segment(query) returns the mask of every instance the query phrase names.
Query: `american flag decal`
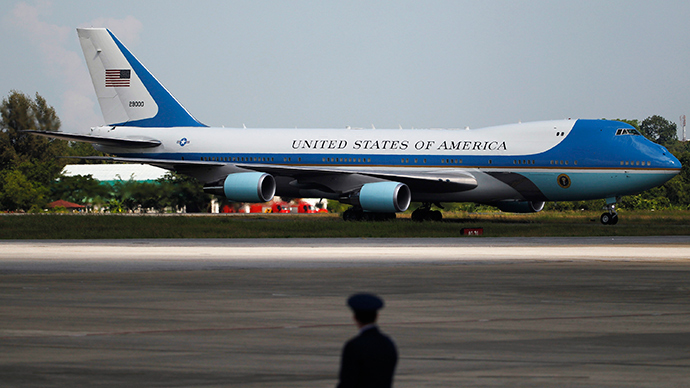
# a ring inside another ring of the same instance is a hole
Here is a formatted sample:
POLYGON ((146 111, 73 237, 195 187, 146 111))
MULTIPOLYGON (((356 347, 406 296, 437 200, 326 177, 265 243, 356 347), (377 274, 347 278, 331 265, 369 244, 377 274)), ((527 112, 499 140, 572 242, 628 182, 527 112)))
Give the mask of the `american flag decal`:
POLYGON ((130 69, 105 69, 105 87, 130 87, 131 71, 130 69))

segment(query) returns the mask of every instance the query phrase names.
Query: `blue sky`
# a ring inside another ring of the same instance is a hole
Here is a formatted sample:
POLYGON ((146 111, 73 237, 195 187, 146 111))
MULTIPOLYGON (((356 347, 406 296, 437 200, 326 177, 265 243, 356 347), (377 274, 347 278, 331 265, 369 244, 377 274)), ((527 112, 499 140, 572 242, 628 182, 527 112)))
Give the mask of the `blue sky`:
POLYGON ((75 27, 109 27, 190 112, 205 124, 216 126, 342 128, 347 126, 387 128, 478 127, 528 121, 567 118, 645 118, 656 113, 677 123, 681 114, 690 114, 690 2, 686 1, 458 1, 197 1, 193 2, 125 1, 110 2, 68 0, 60 1, 10 1, 0 19, 0 47, 5 54, 0 89, 4 97, 12 90, 41 94, 58 110, 65 131, 84 131, 103 122, 76 35, 75 27))

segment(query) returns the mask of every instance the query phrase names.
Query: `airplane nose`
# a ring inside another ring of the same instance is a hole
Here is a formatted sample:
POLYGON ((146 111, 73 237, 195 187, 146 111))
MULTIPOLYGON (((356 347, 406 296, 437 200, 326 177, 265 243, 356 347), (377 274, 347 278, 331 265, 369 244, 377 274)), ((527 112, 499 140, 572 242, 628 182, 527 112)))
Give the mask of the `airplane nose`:
POLYGON ((666 168, 674 169, 678 169, 677 173, 680 173, 682 166, 680 161, 671 153, 664 147, 662 146, 658 146, 661 150, 663 157, 664 163, 666 168))

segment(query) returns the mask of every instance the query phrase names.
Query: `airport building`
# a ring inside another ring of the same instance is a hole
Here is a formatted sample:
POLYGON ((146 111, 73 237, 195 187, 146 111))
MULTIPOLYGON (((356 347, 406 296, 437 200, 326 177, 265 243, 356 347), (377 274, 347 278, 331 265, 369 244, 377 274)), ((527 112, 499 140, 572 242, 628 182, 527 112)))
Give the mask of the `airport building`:
POLYGON ((111 184, 121 180, 127 181, 128 180, 152 182, 164 177, 168 170, 149 165, 135 164, 81 164, 79 165, 66 165, 61 173, 65 176, 83 176, 90 175, 101 182, 111 184))

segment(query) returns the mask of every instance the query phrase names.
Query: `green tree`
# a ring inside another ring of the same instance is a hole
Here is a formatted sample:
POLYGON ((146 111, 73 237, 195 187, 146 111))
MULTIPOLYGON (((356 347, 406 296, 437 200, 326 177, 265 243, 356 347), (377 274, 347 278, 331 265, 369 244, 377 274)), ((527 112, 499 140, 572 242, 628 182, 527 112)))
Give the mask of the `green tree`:
POLYGON ((109 185, 102 184, 90 175, 83 176, 78 175, 76 176, 62 176, 50 185, 50 196, 52 200, 62 199, 71 202, 82 204, 107 203, 111 195, 111 189, 109 185))
POLYGON ((0 106, 0 171, 3 177, 0 189, 0 209, 11 210, 28 209, 34 206, 44 206, 48 193, 48 187, 59 175, 66 161, 56 158, 68 152, 67 142, 30 135, 21 131, 31 130, 57 131, 61 123, 54 109, 47 104, 44 98, 37 94, 33 100, 20 92, 12 91, 8 97, 3 100, 0 106), (15 192, 18 190, 27 190, 23 193, 15 192))
POLYGON ((169 172, 162 178, 157 181, 159 185, 161 192, 166 194, 164 206, 168 206, 174 209, 179 209, 186 207, 187 213, 208 212, 212 196, 203 192, 203 185, 195 178, 173 172, 169 172))
POLYGON ((640 128, 640 124, 639 120, 635 119, 616 119, 616 121, 618 121, 623 122, 629 124, 635 128, 639 130, 640 128))
POLYGON ((19 170, 5 170, 0 173, 0 206, 4 209, 13 211, 16 210, 27 210, 34 206, 39 207, 43 207, 46 203, 46 197, 48 193, 46 187, 31 181, 19 170))
POLYGON ((57 131, 60 126, 60 121, 54 109, 47 105, 46 101, 37 93, 34 100, 23 94, 13 90, 8 97, 3 100, 0 109, 1 118, 0 125, 0 170, 16 169, 23 165, 22 170, 29 173, 28 178, 37 181, 41 184, 48 184, 58 176, 66 162, 56 158, 68 153, 67 142, 60 140, 36 136, 21 132, 27 130, 57 131))
POLYGON ((677 125, 658 115, 654 115, 649 117, 642 121, 639 128, 643 135, 649 139, 661 145, 667 145, 677 140, 677 125))
POLYGON ((0 203, 0 210, 18 210, 44 206, 51 192, 51 188, 68 161, 60 156, 82 156, 103 155, 94 150, 91 145, 37 136, 23 132, 27 130, 58 131, 61 123, 54 109, 37 93, 33 99, 19 91, 12 91, 0 104, 0 172, 4 177, 4 182, 0 187, 0 197, 5 198, 0 203), (20 182, 24 182, 22 187, 26 188, 30 185, 37 195, 27 195, 9 192, 17 188, 20 182))

